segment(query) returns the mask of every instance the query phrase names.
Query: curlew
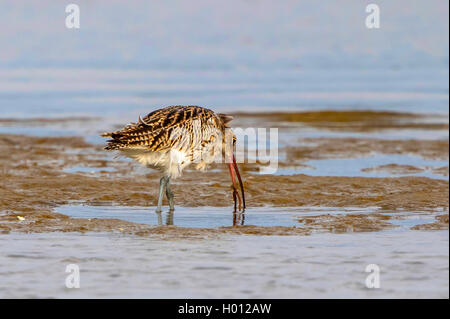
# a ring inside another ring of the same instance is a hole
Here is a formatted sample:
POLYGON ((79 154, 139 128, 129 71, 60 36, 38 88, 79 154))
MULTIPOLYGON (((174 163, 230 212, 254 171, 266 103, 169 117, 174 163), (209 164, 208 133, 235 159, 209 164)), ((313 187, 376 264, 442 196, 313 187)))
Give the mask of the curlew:
POLYGON ((202 171, 206 169, 208 165, 219 160, 227 163, 232 182, 232 192, 235 210, 243 211, 245 207, 245 198, 243 185, 234 154, 236 137, 228 125, 233 117, 220 113, 216 113, 209 109, 197 106, 171 106, 156 110, 141 118, 135 123, 131 123, 120 130, 102 134, 102 136, 112 138, 107 141, 106 150, 114 151, 115 150, 147 167, 159 170, 163 174, 160 180, 159 193, 156 212, 160 214, 163 198, 165 193, 169 203, 170 211, 174 211, 174 196, 170 187, 170 181, 180 176, 183 170, 191 164, 195 164, 195 169, 202 171), (239 183, 240 193, 237 188, 237 182, 239 183))

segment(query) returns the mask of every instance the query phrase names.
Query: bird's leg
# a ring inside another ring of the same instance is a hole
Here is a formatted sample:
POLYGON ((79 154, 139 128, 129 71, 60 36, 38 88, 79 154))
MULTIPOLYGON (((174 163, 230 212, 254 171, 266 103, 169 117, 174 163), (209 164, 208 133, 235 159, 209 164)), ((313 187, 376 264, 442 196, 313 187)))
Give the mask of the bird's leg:
POLYGON ((162 202, 165 188, 167 183, 167 178, 168 177, 164 176, 160 179, 160 184, 158 201, 156 211, 156 213, 161 213, 162 210, 161 205, 162 207, 162 202))
POLYGON ((239 212, 235 209, 233 212, 233 226, 244 225, 245 221, 245 211, 239 212))
POLYGON ((170 181, 170 177, 167 177, 166 188, 166 195, 169 203, 170 211, 174 211, 174 196, 172 190, 171 192, 170 181))
POLYGON ((170 210, 167 215, 166 218, 166 225, 173 225, 173 214, 174 216, 173 210, 170 210))
POLYGON ((161 212, 156 211, 158 222, 158 226, 162 226, 162 216, 161 212))
POLYGON ((233 194, 234 208, 234 212, 238 211, 237 210, 237 191, 234 187, 234 183, 233 186, 233 194))

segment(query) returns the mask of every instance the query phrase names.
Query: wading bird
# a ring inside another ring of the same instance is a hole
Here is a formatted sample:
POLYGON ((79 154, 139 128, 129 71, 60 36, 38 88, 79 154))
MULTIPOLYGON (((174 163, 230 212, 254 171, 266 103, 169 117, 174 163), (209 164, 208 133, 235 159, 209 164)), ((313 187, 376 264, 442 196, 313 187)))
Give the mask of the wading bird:
POLYGON ((211 110, 197 106, 170 106, 151 112, 143 118, 139 117, 138 123, 131 123, 120 130, 102 134, 102 136, 112 138, 107 143, 106 150, 118 150, 124 155, 133 159, 143 165, 161 171, 163 175, 160 181, 159 194, 156 211, 160 214, 164 192, 169 202, 170 211, 174 211, 174 197, 170 187, 170 180, 180 176, 184 168, 191 164, 195 164, 195 169, 204 171, 209 163, 217 162, 218 157, 226 162, 231 176, 235 213, 238 206, 240 212, 245 209, 245 198, 243 185, 235 158, 234 151, 237 138, 228 126, 233 117, 219 113, 215 113, 211 110), (238 181, 241 193, 236 189, 238 181))

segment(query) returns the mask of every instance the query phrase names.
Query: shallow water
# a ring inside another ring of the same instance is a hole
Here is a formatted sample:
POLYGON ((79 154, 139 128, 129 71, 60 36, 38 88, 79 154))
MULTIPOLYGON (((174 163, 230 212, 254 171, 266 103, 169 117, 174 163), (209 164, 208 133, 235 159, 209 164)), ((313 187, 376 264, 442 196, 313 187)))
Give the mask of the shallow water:
MULTIPOLYGON (((302 138, 368 138, 388 140, 409 140, 413 139, 430 140, 449 140, 449 130, 433 130, 409 129, 383 130, 371 132, 340 132, 306 128, 302 128, 301 133, 302 138)), ((448 115, 445 120, 448 124, 448 115)), ((298 132, 294 133, 298 135, 298 132)))
POLYGON ((430 169, 442 167, 448 165, 448 161, 438 160, 426 160, 421 157, 405 154, 373 154, 372 156, 351 158, 338 158, 318 160, 310 160, 303 163, 310 167, 306 168, 297 169, 293 168, 278 168, 276 175, 283 175, 304 174, 314 176, 348 176, 353 177, 357 176, 366 177, 376 177, 380 178, 384 177, 415 176, 421 176, 430 178, 448 180, 449 176, 444 176, 433 173, 430 169), (392 164, 393 163, 400 165, 409 165, 421 168, 422 166, 427 170, 423 172, 402 174, 379 171, 373 171, 367 172, 362 170, 384 165, 392 164))
MULTIPOLYGON (((99 206, 81 205, 65 205, 57 207, 55 211, 74 218, 89 218, 118 219, 136 223, 145 224, 154 226, 161 225, 175 225, 180 227, 199 228, 214 228, 224 226, 232 226, 234 217, 232 211, 232 207, 197 207, 193 208, 183 207, 176 207, 175 212, 170 213, 165 206, 162 214, 155 213, 156 207, 111 206, 103 205, 99 206)), ((246 225, 263 226, 299 226, 298 218, 308 216, 354 214, 368 214, 379 211, 377 207, 360 208, 312 207, 258 207, 245 209, 244 217, 244 221, 240 220, 242 224, 246 225)), ((417 225, 436 221, 430 214, 420 214, 408 212, 401 212, 402 219, 388 221, 398 226, 408 228, 417 225)), ((382 214, 392 215, 392 214, 384 212, 382 214)))
POLYGON ((309 236, 229 236, 213 240, 169 241, 152 238, 139 238, 114 234, 77 234, 73 233, 27 234, 10 234, 2 236, 2 253, 0 257, 0 298, 41 297, 103 298, 107 297, 140 298, 376 298, 448 298, 449 276, 448 231, 409 231, 402 228, 376 233, 340 234, 317 234, 309 236), (80 269, 80 289, 65 288, 66 269, 67 264, 77 264, 80 269), (367 264, 377 264, 380 269, 380 289, 368 289, 365 285, 366 277, 370 274, 365 271, 367 264))
MULTIPOLYGON (((203 228, 210 228, 233 225, 233 211, 231 207, 197 207, 193 208, 177 207, 172 218, 166 210, 161 217, 154 212, 157 207, 141 207, 107 206, 69 205, 64 205, 56 208, 57 212, 76 218, 104 218, 121 219, 127 221, 151 225, 167 224, 168 219, 173 224, 180 227, 203 228)), ((266 226, 299 226, 297 218, 301 216, 316 216, 322 214, 368 213, 375 211, 377 208, 349 208, 345 209, 321 207, 289 207, 285 208, 269 207, 261 207, 259 208, 250 208, 245 211, 245 225, 266 226)))
POLYGON ((64 169, 63 171, 69 173, 78 173, 95 174, 101 172, 111 172, 115 170, 114 168, 110 167, 103 167, 99 168, 95 167, 75 166, 64 169))
MULTIPOLYGON (((65 205, 57 208, 57 212, 76 218, 105 218, 120 219, 133 222, 151 225, 167 224, 168 223, 183 227, 200 228, 210 228, 233 225, 233 217, 232 208, 206 207, 191 208, 177 207, 172 217, 167 211, 161 215, 154 212, 157 207, 137 207, 107 206, 65 205)), ((296 209, 285 209, 268 208, 264 209, 250 209, 245 212, 245 225, 270 226, 294 226, 299 224, 294 218, 299 215, 295 213, 296 209)))
POLYGON ((349 65, 345 67, 339 66, 330 72, 329 67, 301 68, 283 65, 273 68, 269 65, 244 67, 237 65, 221 70, 209 68, 175 69, 155 64, 144 68, 129 68, 119 69, 115 66, 101 67, 91 66, 80 68, 53 67, 3 68, 0 62, 0 99, 3 117, 41 117, 82 115, 106 117, 114 121, 135 121, 139 114, 143 115, 164 105, 202 105, 223 112, 295 111, 328 109, 343 110, 383 110, 405 112, 448 114, 448 64, 426 69, 420 68, 405 68, 394 70, 388 65, 380 65, 374 68, 360 68, 349 65))

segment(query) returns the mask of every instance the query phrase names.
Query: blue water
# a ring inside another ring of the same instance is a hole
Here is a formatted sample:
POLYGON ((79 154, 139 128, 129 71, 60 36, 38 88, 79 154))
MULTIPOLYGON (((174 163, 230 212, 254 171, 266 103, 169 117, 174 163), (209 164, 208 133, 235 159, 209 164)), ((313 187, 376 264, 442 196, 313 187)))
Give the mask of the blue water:
MULTIPOLYGON (((319 1, 230 1, 215 3, 208 1, 143 1, 112 2, 104 0, 80 3, 80 30, 70 30, 65 27, 65 3, 46 0, 37 2, 5 0, 0 3, 0 75, 0 118, 94 116, 98 120, 92 121, 31 126, 27 123, 0 125, 0 133, 26 134, 44 136, 84 136, 89 143, 104 144, 98 133, 120 127, 155 109, 169 105, 201 105, 223 112, 291 111, 328 109, 343 110, 381 110, 440 114, 443 122, 448 123, 449 85, 448 53, 448 2, 443 0, 423 1, 378 1, 381 13, 381 28, 377 30, 365 28, 365 3, 357 0, 347 1, 345 5, 333 0, 319 1)), ((366 137, 389 139, 449 139, 447 130, 387 130, 365 133, 325 131, 302 126, 288 131, 280 131, 279 148, 288 146, 305 137, 366 137)), ((382 173, 361 173, 361 169, 392 162, 411 165, 426 165, 415 158, 377 157, 372 159, 337 159, 307 163, 318 169, 301 171, 279 170, 279 174, 299 173, 356 176, 388 176, 382 173)), ((251 125, 238 118, 234 123, 246 128, 251 125)), ((439 178, 427 172, 418 175, 439 178)), ((434 161, 430 166, 447 165, 434 161)))
POLYGON ((448 176, 444 176, 432 173, 432 169, 436 169, 444 166, 448 166, 448 160, 430 160, 424 159, 419 156, 396 154, 381 154, 377 153, 370 156, 351 158, 338 158, 315 160, 307 161, 303 163, 309 167, 305 168, 278 168, 276 175, 283 175, 304 174, 314 176, 348 176, 353 177, 357 176, 366 177, 376 177, 380 178, 384 177, 415 176, 421 176, 430 178, 448 180, 448 176), (423 172, 404 174, 398 174, 387 171, 363 171, 363 170, 393 163, 400 165, 409 165, 424 169, 423 172))
MULTIPOLYGON (((167 224, 168 218, 167 208, 162 215, 155 214, 155 207, 134 207, 112 206, 65 205, 57 208, 57 212, 76 218, 105 218, 120 219, 132 222, 151 225, 167 224)), ((233 225, 233 209, 230 207, 223 208, 219 207, 199 207, 193 208, 177 207, 173 215, 171 224, 183 227, 204 228, 210 228, 233 225)), ((285 208, 254 208, 245 212, 244 221, 244 225, 271 226, 285 226, 290 227, 299 225, 296 217, 305 212, 301 209, 285 208)))
POLYGON ((449 92, 448 71, 448 1, 377 1, 381 12, 381 28, 376 30, 365 28, 365 3, 357 0, 342 3, 332 0, 316 2, 302 1, 227 1, 218 3, 207 1, 132 1, 120 2, 100 1, 80 3, 80 30, 65 28, 65 3, 46 0, 38 2, 8 0, 0 2, 0 105, 2 117, 56 117, 74 114, 98 115, 115 123, 135 120, 137 116, 166 105, 181 104, 198 104, 222 111, 257 111, 321 109, 380 109, 419 112, 448 113, 449 92))
MULTIPOLYGON (((170 218, 167 209, 161 214, 155 214, 155 206, 149 207, 145 207, 103 206, 95 206, 72 204, 57 207, 56 210, 60 213, 75 218, 87 218, 118 219, 136 223, 145 224, 154 226, 161 225, 174 225, 182 227, 199 228, 213 228, 233 225, 233 215, 231 207, 197 207, 193 208, 185 207, 177 207, 170 218)), ((360 208, 308 207, 255 207, 247 209, 242 220, 242 215, 239 224, 261 226, 283 226, 287 227, 302 226, 298 221, 299 217, 324 215, 369 214, 379 211, 377 207, 360 208)), ((381 212, 384 214, 392 216, 402 216, 398 219, 392 218, 389 222, 406 230, 416 225, 434 222, 435 220, 434 215, 407 212, 399 213, 381 212)))

